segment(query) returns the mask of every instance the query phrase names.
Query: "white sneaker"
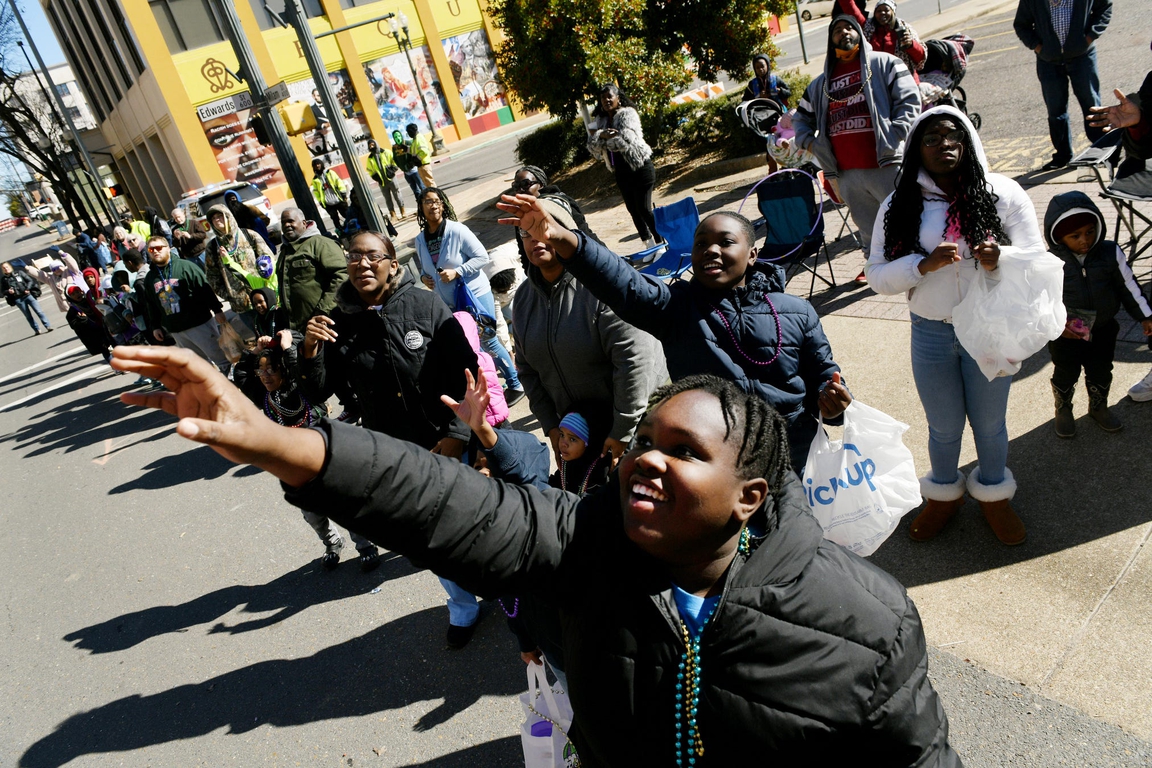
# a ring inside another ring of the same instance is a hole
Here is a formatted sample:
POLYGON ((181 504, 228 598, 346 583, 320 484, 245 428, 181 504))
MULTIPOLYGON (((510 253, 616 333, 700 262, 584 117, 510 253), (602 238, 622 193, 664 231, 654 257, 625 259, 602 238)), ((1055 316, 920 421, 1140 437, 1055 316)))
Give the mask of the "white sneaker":
POLYGON ((1152 401, 1152 371, 1150 371, 1141 381, 1134 385, 1128 390, 1128 394, 1131 399, 1137 402, 1141 402, 1152 401))
POLYGON ((645 249, 649 249, 655 247, 655 241, 654 237, 650 237, 645 240, 645 249))

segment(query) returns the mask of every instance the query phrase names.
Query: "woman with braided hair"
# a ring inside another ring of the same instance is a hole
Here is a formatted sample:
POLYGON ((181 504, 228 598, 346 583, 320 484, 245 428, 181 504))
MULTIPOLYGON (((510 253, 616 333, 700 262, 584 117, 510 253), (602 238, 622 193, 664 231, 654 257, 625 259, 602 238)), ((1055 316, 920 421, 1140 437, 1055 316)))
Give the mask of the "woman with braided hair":
POLYGON ((947 717, 927 675, 926 643, 916 608, 901 584, 875 566, 824 539, 789 461, 785 426, 768 404, 717 376, 688 377, 655 393, 634 442, 608 484, 583 498, 560 491, 518 487, 481 475, 472 468, 383 434, 324 419, 317 429, 286 429, 267 419, 210 365, 183 349, 117 347, 113 367, 160 378, 173 393, 125 393, 124 402, 160 408, 181 418, 177 431, 235 461, 252 463, 282 480, 289 503, 318 513, 487 597, 531 591, 548 599, 560 610, 563 656, 575 718, 568 732, 583 765, 607 768, 643 765, 739 766, 756 764, 837 765, 867 759, 868 765, 958 768, 961 762, 948 743, 947 717))
POLYGON ((953 107, 942 106, 923 112, 913 125, 895 190, 883 203, 877 217, 877 225, 865 271, 870 285, 880 294, 906 293, 912 322, 911 354, 913 374, 929 426, 930 474, 921 479, 921 492, 928 502, 912 523, 910 537, 923 542, 937 535, 963 504, 965 490, 977 501, 998 539, 1012 546, 1025 541, 1025 527, 1010 505, 1017 485, 1006 464, 1008 447, 1006 412, 1011 377, 1000 377, 989 383, 975 361, 958 342, 950 320, 981 267, 995 280, 1001 245, 1009 244, 1028 249, 1046 249, 1031 200, 1015 181, 989 171, 979 137, 967 117, 953 107), (958 466, 965 421, 971 425, 979 463, 966 480, 958 466))

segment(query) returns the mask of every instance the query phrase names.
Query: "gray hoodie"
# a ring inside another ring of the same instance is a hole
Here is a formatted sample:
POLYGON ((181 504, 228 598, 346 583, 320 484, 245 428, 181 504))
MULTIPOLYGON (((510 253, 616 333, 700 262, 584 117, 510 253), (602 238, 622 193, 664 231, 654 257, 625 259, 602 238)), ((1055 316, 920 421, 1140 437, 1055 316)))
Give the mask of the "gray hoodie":
POLYGON ((798 106, 793 122, 799 146, 812 152, 827 177, 838 177, 839 170, 827 132, 829 104, 824 85, 831 76, 837 60, 834 54, 831 39, 833 27, 841 20, 849 22, 859 34, 861 39, 859 61, 867 85, 863 90, 868 105, 875 134, 878 162, 881 167, 899 163, 902 159, 905 141, 920 110, 919 89, 903 60, 889 54, 874 51, 856 20, 848 16, 836 16, 830 25, 825 71, 811 82, 798 106))

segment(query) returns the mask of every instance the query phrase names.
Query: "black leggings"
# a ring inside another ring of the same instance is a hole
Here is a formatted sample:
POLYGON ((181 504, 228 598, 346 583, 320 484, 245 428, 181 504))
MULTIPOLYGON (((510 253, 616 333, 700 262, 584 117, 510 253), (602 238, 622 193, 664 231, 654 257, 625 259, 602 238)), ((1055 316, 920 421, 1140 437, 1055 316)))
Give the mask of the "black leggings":
POLYGON ((641 240, 647 240, 650 236, 658 239, 652 208, 652 195, 655 184, 655 169, 651 160, 646 161, 640 168, 633 170, 620 154, 616 158, 615 174, 618 187, 641 240))
POLYGON ((1112 380, 1113 360, 1119 328, 1118 322, 1114 319, 1099 323, 1093 326, 1091 341, 1060 337, 1047 344, 1055 368, 1051 382, 1061 390, 1066 390, 1076 385, 1082 367, 1086 382, 1108 390, 1112 380))

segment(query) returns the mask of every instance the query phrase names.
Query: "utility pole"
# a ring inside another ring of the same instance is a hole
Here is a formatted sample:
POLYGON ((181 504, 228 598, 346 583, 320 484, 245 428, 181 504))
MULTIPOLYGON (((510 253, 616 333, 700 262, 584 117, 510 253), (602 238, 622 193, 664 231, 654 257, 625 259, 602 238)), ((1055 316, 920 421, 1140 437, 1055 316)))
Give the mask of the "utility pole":
MULTIPOLYGON (((98 172, 86 148, 81 140, 74 124, 64 105, 39 52, 24 22, 15 0, 9 0, 9 3, 22 31, 24 39, 28 41, 38 65, 48 84, 48 89, 55 98, 57 106, 64 117, 67 127, 80 151, 84 163, 93 178, 99 178, 98 172)), ((109 226, 114 225, 117 219, 109 201, 102 193, 98 200, 109 219, 109 226)))
POLYGON ((264 79, 235 10, 234 0, 220 0, 218 6, 225 24, 225 33, 231 44, 240 66, 239 77, 247 83, 254 108, 261 117, 286 180, 294 198, 295 205, 303 211, 306 219, 313 220, 324 235, 328 234, 309 186, 299 165, 278 111, 268 103, 264 79))
POLYGON ((330 124, 336 142, 354 187, 353 194, 358 196, 360 209, 370 229, 380 232, 387 232, 385 220, 375 202, 368 177, 357 156, 354 144, 339 108, 339 102, 331 86, 325 66, 314 37, 297 0, 285 0, 285 20, 295 29, 302 53, 308 64, 316 89, 320 92, 323 102, 332 113, 330 124))

